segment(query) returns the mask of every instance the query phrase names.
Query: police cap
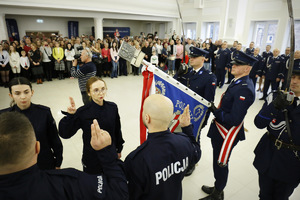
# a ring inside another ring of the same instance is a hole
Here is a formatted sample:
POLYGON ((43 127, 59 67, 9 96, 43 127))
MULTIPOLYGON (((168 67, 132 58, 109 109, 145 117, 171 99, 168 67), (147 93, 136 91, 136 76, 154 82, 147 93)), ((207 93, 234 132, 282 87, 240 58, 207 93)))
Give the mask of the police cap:
POLYGON ((190 48, 190 55, 188 56, 193 57, 197 57, 201 56, 205 57, 208 53, 209 55, 209 52, 199 48, 192 46, 190 48))
POLYGON ((247 54, 241 51, 240 51, 237 50, 232 53, 232 60, 234 60, 230 63, 237 65, 246 65, 253 66, 258 60, 252 56, 251 55, 247 55, 247 54))
POLYGON ((300 75, 300 70, 298 69, 293 68, 295 69, 292 71, 293 76, 294 75, 300 75))

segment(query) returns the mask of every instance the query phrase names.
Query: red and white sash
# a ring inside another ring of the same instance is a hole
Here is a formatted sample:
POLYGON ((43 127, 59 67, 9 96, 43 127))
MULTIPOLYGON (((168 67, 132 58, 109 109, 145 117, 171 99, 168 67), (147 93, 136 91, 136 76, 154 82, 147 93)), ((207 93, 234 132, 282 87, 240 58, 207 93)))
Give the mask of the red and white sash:
POLYGON ((219 156, 218 160, 218 164, 221 166, 226 166, 229 158, 230 152, 231 152, 233 143, 235 139, 243 124, 243 120, 238 126, 234 126, 232 127, 228 130, 223 126, 215 120, 214 121, 218 130, 220 134, 223 138, 224 139, 221 150, 219 156))

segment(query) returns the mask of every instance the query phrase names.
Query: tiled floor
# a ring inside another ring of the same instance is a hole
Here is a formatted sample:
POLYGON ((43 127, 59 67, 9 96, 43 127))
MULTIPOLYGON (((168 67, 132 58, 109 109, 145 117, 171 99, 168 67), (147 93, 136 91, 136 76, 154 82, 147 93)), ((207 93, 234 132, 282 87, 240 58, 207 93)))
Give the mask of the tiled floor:
MULTIPOLYGON (((252 164, 254 157, 253 151, 260 138, 265 131, 257 129, 254 125, 253 120, 255 116, 261 108, 263 102, 258 100, 262 94, 257 92, 256 100, 250 109, 245 120, 245 128, 249 129, 246 135, 246 140, 241 142, 234 148, 230 161, 230 168, 228 184, 225 190, 225 199, 232 200, 253 200, 258 199, 258 190, 259 192, 257 171, 252 164)), ((141 96, 142 80, 142 76, 130 76, 126 77, 120 77, 116 79, 104 78, 108 86, 107 100, 115 102, 118 106, 121 119, 123 135, 125 142, 122 158, 123 159, 133 150, 139 145, 139 115, 141 96)), ((69 104, 68 96, 74 97, 77 107, 83 106, 78 86, 77 80, 66 79, 60 81, 46 82, 42 85, 32 84, 35 91, 32 102, 49 106, 57 123, 63 116, 60 111, 65 110, 69 104)), ((183 182, 183 200, 196 200, 206 195, 200 189, 203 184, 213 185, 214 181, 212 167, 212 151, 210 139, 206 137, 208 126, 202 130, 201 140, 202 156, 195 171, 192 176, 185 178, 183 182)), ((81 158, 82 147, 81 130, 77 134, 70 139, 62 139, 64 147, 64 158, 62 168, 73 167, 78 169, 82 169, 80 160, 81 158)), ((8 93, 8 89, 0 87, 0 109, 4 108, 9 106, 10 100, 8 93)), ((226 90, 227 85, 221 89, 217 88, 215 104, 219 103, 220 95, 226 90)), ((297 188, 290 200, 300 200, 300 188, 297 188)))

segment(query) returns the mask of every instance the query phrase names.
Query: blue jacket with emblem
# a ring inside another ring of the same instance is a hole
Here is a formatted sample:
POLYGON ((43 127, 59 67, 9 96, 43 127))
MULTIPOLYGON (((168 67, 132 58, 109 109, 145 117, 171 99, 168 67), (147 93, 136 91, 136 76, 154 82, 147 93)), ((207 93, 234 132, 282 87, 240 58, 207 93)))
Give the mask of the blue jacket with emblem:
POLYGON ((88 200, 92 199, 103 200, 124 200, 128 199, 128 191, 127 182, 122 167, 121 161, 117 160, 116 152, 114 147, 109 146, 97 152, 96 155, 103 164, 103 170, 104 174, 90 175, 75 169, 45 170, 41 170, 35 165, 21 171, 5 175, 0 175, 0 200, 18 200, 20 199, 25 200, 65 200, 69 199, 76 200, 88 200))
MULTIPOLYGON (((249 76, 245 76, 240 78, 234 82, 230 84, 224 94, 222 95, 219 108, 214 112, 215 120, 222 125, 228 130, 232 127, 240 125, 243 121, 246 115, 248 109, 253 103, 255 99, 255 92, 253 83, 249 76)), ((219 134, 218 130, 215 124, 216 123, 212 123, 210 129, 207 136, 213 139, 215 136, 215 134, 219 134)), ((243 125, 238 134, 237 138, 240 140, 245 140, 244 128, 243 125)))
POLYGON ((253 55, 251 55, 259 61, 255 62, 255 64, 253 65, 249 75, 250 78, 255 78, 256 74, 257 75, 261 76, 262 75, 263 65, 263 58, 259 55, 255 56, 253 55))
POLYGON ((274 57, 270 57, 267 59, 266 66, 265 66, 263 71, 263 75, 265 75, 265 79, 270 80, 275 80, 277 78, 283 79, 284 77, 283 72, 284 62, 281 56, 277 56, 276 58, 274 57))
MULTIPOLYGON (((184 85, 185 85, 193 91, 205 99, 210 102, 214 101, 216 86, 216 76, 211 72, 210 72, 203 67, 195 74, 193 72, 193 68, 188 69, 188 73, 181 76, 177 76, 179 75, 177 74, 173 77, 176 79, 184 85)), ((203 123, 202 128, 206 125, 210 113, 209 112, 206 114, 206 118, 203 123)))
MULTIPOLYGON (((263 136, 256 147, 254 151, 255 155, 254 165, 257 170, 261 173, 265 174, 275 179, 289 183, 298 182, 300 181, 300 160, 297 159, 293 151, 285 148, 281 148, 278 150, 273 141, 269 138, 267 133, 263 135, 263 136)), ((285 117, 283 111, 277 110, 271 102, 276 97, 276 93, 271 93, 267 98, 267 100, 258 114, 255 118, 254 122, 256 127, 260 129, 267 128, 268 132, 276 138, 281 134, 279 139, 286 143, 290 144, 289 137, 287 132, 286 127, 285 117)), ((288 112, 288 116, 290 124, 291 134, 295 145, 300 146, 300 136, 299 132, 300 128, 300 106, 291 105, 287 107, 288 112)))
POLYGON ((125 171, 128 181, 130 200, 156 200, 160 199, 167 200, 182 200, 182 183, 186 170, 187 166, 197 163, 199 160, 201 155, 200 146, 196 141, 192 133, 193 129, 192 125, 182 128, 182 129, 185 134, 181 133, 176 133, 172 134, 169 130, 153 133, 149 133, 146 141, 135 150, 128 155, 125 161, 125 171))
POLYGON ((40 154, 39 152, 37 164, 41 169, 53 169, 56 167, 60 167, 62 163, 63 157, 63 147, 60 138, 59 139, 56 123, 52 115, 49 107, 44 106, 31 103, 30 107, 28 109, 22 110, 16 105, 6 109, 0 111, 0 113, 7 112, 19 112, 23 114, 28 118, 32 125, 34 129, 37 141, 39 141, 41 145, 40 154))

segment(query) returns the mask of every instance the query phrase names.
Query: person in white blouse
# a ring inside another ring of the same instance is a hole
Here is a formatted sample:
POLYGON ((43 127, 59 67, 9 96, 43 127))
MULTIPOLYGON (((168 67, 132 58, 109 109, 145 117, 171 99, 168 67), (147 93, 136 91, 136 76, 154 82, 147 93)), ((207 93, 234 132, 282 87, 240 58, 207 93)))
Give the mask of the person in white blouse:
POLYGON ((70 71, 72 66, 72 62, 74 59, 75 51, 71 43, 68 43, 66 49, 65 49, 66 65, 69 78, 71 75, 70 76, 70 71))
POLYGON ((22 71, 22 77, 24 77, 28 79, 30 78, 29 75, 30 62, 28 56, 27 58, 26 52, 27 51, 23 50, 21 52, 20 62, 20 66, 22 67, 21 73, 22 71))
POLYGON ((10 45, 9 52, 9 63, 11 67, 11 69, 15 77, 19 77, 20 75, 21 70, 20 65, 20 57, 18 52, 16 52, 16 50, 14 46, 12 45, 10 45))

